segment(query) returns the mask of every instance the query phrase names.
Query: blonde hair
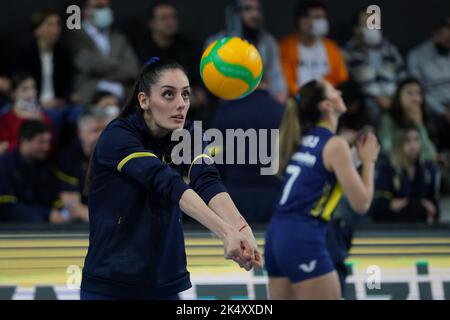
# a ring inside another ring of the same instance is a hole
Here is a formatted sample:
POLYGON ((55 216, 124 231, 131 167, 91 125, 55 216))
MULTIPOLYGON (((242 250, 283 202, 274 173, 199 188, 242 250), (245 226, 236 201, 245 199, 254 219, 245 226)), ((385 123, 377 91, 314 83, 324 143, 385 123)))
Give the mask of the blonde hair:
POLYGON ((394 147, 391 154, 390 153, 389 159, 391 163, 395 170, 401 171, 404 166, 404 161, 403 148, 405 141, 406 136, 409 131, 415 131, 420 137, 420 133, 419 129, 414 123, 408 123, 402 127, 401 127, 394 131, 393 137, 394 143, 394 147))
POLYGON ((279 149, 279 176, 286 166, 290 159, 292 155, 298 147, 300 143, 301 135, 300 123, 296 120, 299 118, 299 109, 296 102, 292 99, 288 99, 282 119, 280 128, 279 149))
POLYGON ((287 102, 280 127, 279 152, 279 170, 278 175, 280 176, 289 162, 291 157, 300 144, 302 134, 316 125, 319 121, 321 116, 321 112, 319 108, 319 103, 326 99, 325 88, 321 81, 313 80, 302 86, 295 100, 290 98, 287 102))

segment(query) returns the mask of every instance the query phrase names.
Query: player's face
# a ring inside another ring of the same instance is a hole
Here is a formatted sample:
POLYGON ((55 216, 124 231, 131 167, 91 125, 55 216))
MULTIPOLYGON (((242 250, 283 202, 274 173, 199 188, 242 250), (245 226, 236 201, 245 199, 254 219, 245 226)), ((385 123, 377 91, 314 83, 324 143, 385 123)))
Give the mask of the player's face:
POLYGON ((411 161, 414 161, 418 159, 420 155, 421 149, 421 143, 420 136, 417 130, 409 130, 405 133, 404 138, 402 151, 405 158, 411 161))
POLYGON ((151 90, 149 108, 153 120, 158 127, 164 129, 173 130, 183 128, 188 110, 190 106, 190 88, 189 81, 185 73, 181 69, 165 70, 159 78, 158 82, 151 86, 151 90))
POLYGON ((341 91, 336 89, 329 83, 325 81, 323 83, 325 87, 325 91, 327 99, 330 101, 334 112, 339 115, 344 114, 347 110, 347 109, 344 102, 342 98, 342 93, 341 91))

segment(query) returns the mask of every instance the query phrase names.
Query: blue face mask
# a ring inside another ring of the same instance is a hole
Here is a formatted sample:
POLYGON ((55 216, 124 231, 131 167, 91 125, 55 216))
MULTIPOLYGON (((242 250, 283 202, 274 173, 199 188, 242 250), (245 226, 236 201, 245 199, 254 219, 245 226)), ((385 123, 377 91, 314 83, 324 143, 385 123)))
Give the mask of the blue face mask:
POLYGON ((102 8, 94 9, 93 16, 93 23, 97 28, 102 29, 108 28, 112 25, 114 17, 113 16, 113 12, 111 8, 109 7, 106 7, 102 8))

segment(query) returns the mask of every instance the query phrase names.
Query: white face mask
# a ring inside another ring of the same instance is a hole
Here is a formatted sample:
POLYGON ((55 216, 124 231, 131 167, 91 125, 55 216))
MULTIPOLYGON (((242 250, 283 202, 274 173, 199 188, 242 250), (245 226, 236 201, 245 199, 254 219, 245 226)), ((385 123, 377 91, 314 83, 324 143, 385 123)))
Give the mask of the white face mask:
POLYGON ((310 35, 316 38, 320 38, 325 36, 328 34, 329 28, 329 24, 327 19, 323 18, 318 18, 320 19, 314 19, 312 23, 312 27, 310 33, 310 35))
POLYGON ((38 109, 38 105, 36 100, 35 99, 31 101, 23 99, 17 99, 15 103, 15 108, 23 112, 34 112, 38 109))
POLYGON ((120 111, 119 107, 117 106, 107 106, 105 109, 106 114, 110 117, 113 118, 117 117, 119 115, 120 111))
POLYGON ((93 14, 93 23, 97 28, 102 29, 108 28, 112 25, 114 17, 113 16, 113 12, 111 8, 109 7, 106 7, 102 8, 94 9, 93 14))
POLYGON ((363 41, 367 46, 372 47, 379 45, 382 41, 383 37, 381 31, 378 29, 369 29, 365 27, 362 27, 361 32, 363 41))

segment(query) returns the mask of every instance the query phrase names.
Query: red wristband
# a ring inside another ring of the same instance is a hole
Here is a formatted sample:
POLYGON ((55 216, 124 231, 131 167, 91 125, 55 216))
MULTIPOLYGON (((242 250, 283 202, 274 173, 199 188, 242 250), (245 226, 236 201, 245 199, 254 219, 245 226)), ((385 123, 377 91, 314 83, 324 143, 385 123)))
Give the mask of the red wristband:
POLYGON ((246 224, 240 228, 239 231, 240 232, 248 226, 248 224, 246 224))

